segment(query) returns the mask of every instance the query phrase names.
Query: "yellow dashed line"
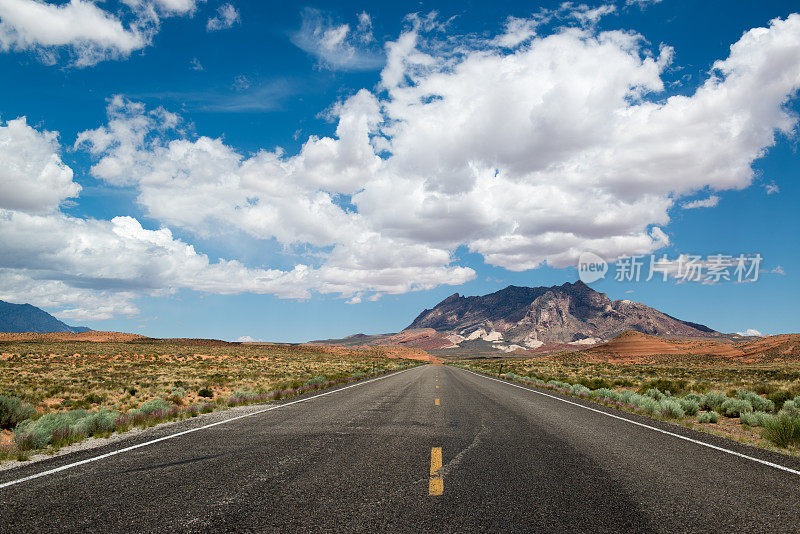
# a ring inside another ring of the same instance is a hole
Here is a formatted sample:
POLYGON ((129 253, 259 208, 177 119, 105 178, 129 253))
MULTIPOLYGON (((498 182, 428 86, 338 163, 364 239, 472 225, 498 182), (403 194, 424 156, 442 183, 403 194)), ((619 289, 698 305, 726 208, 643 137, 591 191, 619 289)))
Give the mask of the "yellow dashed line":
POLYGON ((443 494, 443 480, 439 472, 442 466, 442 451, 441 447, 433 447, 431 451, 431 461, 429 485, 429 495, 434 496, 439 496, 443 494))
POLYGON ((440 405, 440 400, 441 399, 437 398, 435 400, 435 405, 438 406, 440 405))
POLYGON ((437 385, 434 387, 438 389, 440 387, 437 385))

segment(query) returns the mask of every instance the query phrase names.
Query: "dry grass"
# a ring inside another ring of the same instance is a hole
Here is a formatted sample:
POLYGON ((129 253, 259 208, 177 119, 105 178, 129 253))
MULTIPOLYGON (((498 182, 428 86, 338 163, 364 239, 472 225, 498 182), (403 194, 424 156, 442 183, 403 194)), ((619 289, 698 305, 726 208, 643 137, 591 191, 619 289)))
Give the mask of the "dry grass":
POLYGON ((396 349, 376 349, 366 350, 284 345, 250 345, 198 340, 145 340, 126 342, 18 341, 0 342, 0 394, 14 395, 35 406, 40 413, 78 408, 106 407, 123 412, 130 410, 151 399, 169 397, 177 387, 186 391, 181 402, 187 404, 204 401, 197 393, 203 388, 211 389, 215 398, 225 397, 234 391, 245 389, 259 392, 296 387, 315 377, 337 379, 360 372, 386 371, 401 367, 408 362, 403 357, 419 357, 418 351, 403 352, 396 349))

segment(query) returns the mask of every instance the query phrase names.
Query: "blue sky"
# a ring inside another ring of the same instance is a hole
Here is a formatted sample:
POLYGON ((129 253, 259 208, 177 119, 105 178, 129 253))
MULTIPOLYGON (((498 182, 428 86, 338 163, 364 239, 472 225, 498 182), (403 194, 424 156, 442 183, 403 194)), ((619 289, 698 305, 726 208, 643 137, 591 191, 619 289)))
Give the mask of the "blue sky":
POLYGON ((575 280, 577 254, 590 250, 610 261, 629 255, 761 254, 763 270, 755 283, 616 282, 611 275, 591 285, 614 299, 627 298, 722 331, 797 332, 798 274, 797 91, 800 86, 800 21, 792 2, 732 2, 502 3, 492 2, 272 4, 183 0, 129 0, 122 2, 0 0, 0 188, 0 299, 38 305, 69 323, 154 336, 293 341, 398 330, 451 293, 484 294, 509 285, 553 285, 575 280))

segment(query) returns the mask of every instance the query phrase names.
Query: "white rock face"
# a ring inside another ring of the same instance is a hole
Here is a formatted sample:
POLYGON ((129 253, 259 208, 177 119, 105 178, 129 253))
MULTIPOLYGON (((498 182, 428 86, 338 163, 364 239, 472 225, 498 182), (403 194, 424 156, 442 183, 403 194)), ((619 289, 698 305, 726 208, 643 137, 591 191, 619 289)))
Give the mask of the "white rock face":
POLYGON ((490 342, 494 342, 494 343, 502 341, 503 337, 502 333, 494 330, 480 337, 484 340, 490 342))
POLYGON ((590 337, 586 338, 571 342, 568 344, 575 345, 592 345, 600 342, 603 340, 600 338, 593 337, 590 337))
POLYGON ((512 352, 519 349, 524 349, 525 348, 519 345, 513 344, 511 345, 497 345, 493 347, 504 352, 512 352))
POLYGON ((484 338, 482 337, 486 335, 486 331, 482 328, 480 328, 470 333, 466 338, 466 340, 474 340, 480 338, 484 338))

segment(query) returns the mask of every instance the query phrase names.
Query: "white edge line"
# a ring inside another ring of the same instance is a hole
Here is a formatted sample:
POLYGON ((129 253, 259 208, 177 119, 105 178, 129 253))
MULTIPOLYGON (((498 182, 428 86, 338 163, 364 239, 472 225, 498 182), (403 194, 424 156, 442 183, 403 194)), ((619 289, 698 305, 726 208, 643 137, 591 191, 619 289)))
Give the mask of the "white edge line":
POLYGON ((419 367, 415 366, 410 368, 394 372, 365 381, 358 382, 341 388, 285 403, 242 415, 165 436, 149 441, 109 452, 104 454, 41 472, 25 477, 0 484, 1 489, 31 480, 63 471, 75 467, 93 462, 140 448, 198 431, 263 413, 295 404, 311 400, 383 379, 403 373, 419 367))
POLYGON ((509 382, 491 377, 462 368, 463 370, 481 377, 525 390, 576 406, 610 417, 652 430, 696 444, 756 462, 767 466, 785 471, 796 475, 800 475, 800 471, 796 470, 774 463, 721 447, 655 427, 650 425, 597 409, 575 402, 533 389, 509 382))

